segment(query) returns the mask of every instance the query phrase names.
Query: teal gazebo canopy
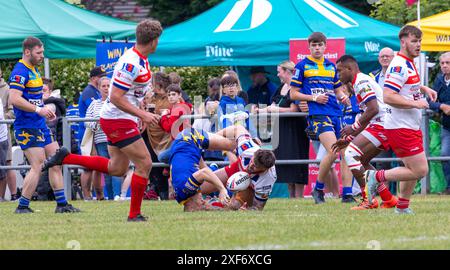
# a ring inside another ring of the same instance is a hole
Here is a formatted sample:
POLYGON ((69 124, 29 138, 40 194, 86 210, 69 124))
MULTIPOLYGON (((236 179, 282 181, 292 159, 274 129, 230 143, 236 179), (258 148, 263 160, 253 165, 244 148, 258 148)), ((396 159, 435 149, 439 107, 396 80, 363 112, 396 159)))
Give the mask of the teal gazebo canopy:
POLYGON ((2 14, 0 37, 0 59, 11 58, 20 58, 22 54, 21 42, 28 36, 35 36, 41 39, 45 45, 45 56, 52 59, 61 58, 94 58, 96 53, 96 41, 104 36, 108 39, 111 37, 113 39, 134 39, 136 23, 113 18, 95 13, 72 5, 60 0, 8 0, 1 3, 0 8, 0 14, 2 14))
POLYGON ((187 21, 165 29, 162 36, 156 53, 150 56, 151 65, 174 66, 273 66, 289 58, 289 40, 306 38, 313 32, 318 31, 322 32, 329 38, 346 38, 346 54, 352 54, 360 62, 375 62, 379 51, 386 46, 396 50, 400 47, 397 36, 399 27, 370 18, 326 0, 226 0, 220 4, 201 14, 187 21))

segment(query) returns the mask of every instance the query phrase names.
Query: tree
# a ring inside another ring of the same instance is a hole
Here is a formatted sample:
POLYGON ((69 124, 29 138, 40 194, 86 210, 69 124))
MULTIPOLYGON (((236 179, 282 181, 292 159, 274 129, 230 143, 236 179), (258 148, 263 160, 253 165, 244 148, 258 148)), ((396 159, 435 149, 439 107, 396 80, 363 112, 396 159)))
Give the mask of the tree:
POLYGON ((139 0, 139 3, 143 6, 149 6, 151 9, 149 16, 157 19, 165 26, 170 26, 187 20, 196 15, 201 13, 223 1, 224 0, 174 0, 170 1, 164 0, 139 0))
MULTIPOLYGON (((410 7, 407 6, 405 0, 381 0, 373 4, 374 9, 371 11, 370 16, 376 19, 397 25, 402 26, 409 22, 417 20, 417 5, 413 5, 410 7)), ((432 15, 446 11, 450 9, 450 1, 432 0, 420 0, 420 6, 421 18, 427 17, 432 15)))

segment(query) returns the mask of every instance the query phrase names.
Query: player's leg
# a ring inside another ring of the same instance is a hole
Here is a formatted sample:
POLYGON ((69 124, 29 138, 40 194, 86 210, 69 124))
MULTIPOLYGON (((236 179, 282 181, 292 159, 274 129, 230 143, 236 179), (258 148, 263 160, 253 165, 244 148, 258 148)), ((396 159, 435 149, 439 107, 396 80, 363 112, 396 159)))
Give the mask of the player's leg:
MULTIPOLYGON (((131 179, 131 199, 130 210, 128 218, 129 221, 143 221, 147 220, 141 215, 141 205, 148 182, 148 176, 150 172, 152 164, 151 158, 143 139, 139 137, 139 139, 119 149, 123 153, 135 164, 135 169, 131 179), (140 220, 142 216, 142 220, 140 220)), ((119 150, 114 148, 113 152, 110 152, 111 160, 111 168, 116 164, 118 160, 124 160, 123 155, 113 155, 116 154, 114 150, 119 150)), ((128 160, 121 166, 121 170, 116 172, 116 174, 120 173, 124 175, 129 164, 128 160)))
POLYGON ((346 203, 352 203, 357 201, 353 198, 352 182, 353 184, 353 177, 352 173, 348 167, 345 158, 342 158, 344 155, 345 150, 341 150, 341 158, 340 165, 342 184, 343 188, 342 193, 342 198, 341 202, 346 203))
POLYGON ((31 147, 23 150, 25 155, 31 167, 31 168, 26 175, 23 182, 22 194, 20 198, 16 213, 29 213, 33 211, 29 207, 30 201, 33 194, 36 189, 41 173, 41 167, 45 160, 45 153, 44 148, 40 147, 31 147))
MULTIPOLYGON (((55 213, 71 213, 80 212, 80 210, 74 207, 68 203, 64 191, 64 184, 61 166, 55 166, 50 168, 48 172, 49 177, 49 181, 52 188, 55 196, 55 200, 57 204, 55 211, 55 213)), ((46 141, 51 143, 44 146, 46 156, 51 156, 55 154, 57 149, 59 149, 59 145, 55 140, 54 142, 46 141)))
POLYGON ((327 177, 333 164, 337 157, 333 152, 331 148, 332 144, 336 143, 336 137, 334 131, 327 131, 319 134, 319 139, 326 151, 325 155, 321 161, 319 167, 319 172, 314 192, 318 192, 318 196, 313 196, 317 203, 324 203, 323 194, 324 184, 323 180, 327 177))
POLYGON ((216 150, 229 151, 233 151, 237 146, 235 140, 229 139, 216 134, 210 133, 208 133, 209 145, 208 150, 216 150))

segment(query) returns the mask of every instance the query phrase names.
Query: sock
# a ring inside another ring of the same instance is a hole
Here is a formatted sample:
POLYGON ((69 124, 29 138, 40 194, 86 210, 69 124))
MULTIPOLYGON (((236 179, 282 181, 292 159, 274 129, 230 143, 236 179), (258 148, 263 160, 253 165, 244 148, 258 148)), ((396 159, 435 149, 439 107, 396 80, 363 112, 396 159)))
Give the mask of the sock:
POLYGON ((73 154, 69 154, 64 158, 63 163, 64 164, 71 164, 83 166, 89 169, 97 171, 108 174, 108 165, 109 159, 104 157, 98 156, 85 156, 73 154))
POLYGON ((325 184, 321 182, 320 183, 318 179, 316 182, 315 189, 318 190, 322 190, 323 192, 325 184))
POLYGON ((54 190, 55 199, 57 203, 58 206, 63 206, 67 205, 67 201, 65 196, 64 193, 64 189, 60 189, 58 190, 54 190))
POLYGON ((22 195, 19 200, 19 208, 25 208, 29 207, 30 201, 31 200, 27 198, 22 195))
POLYGON ((365 186, 360 187, 361 189, 361 195, 363 200, 366 200, 367 198, 367 196, 365 190, 365 186))
POLYGON ((131 202, 130 207, 129 218, 134 218, 139 214, 141 213, 141 205, 147 185, 148 181, 148 179, 140 176, 134 173, 133 173, 131 181, 131 202))
POLYGON ((384 182, 386 181, 385 174, 385 170, 380 170, 376 172, 375 177, 378 183, 379 182, 384 182))
POLYGON ((352 195, 352 188, 351 186, 349 187, 343 187, 342 195, 344 196, 348 195, 352 195))
POLYGON ((385 183, 381 182, 383 183, 380 183, 377 189, 378 192, 380 196, 383 201, 390 201, 392 199, 392 195, 388 189, 385 183))
POLYGON ((399 197, 398 200, 397 206, 395 206, 399 209, 405 209, 409 207, 409 204, 410 200, 408 199, 403 198, 399 197))

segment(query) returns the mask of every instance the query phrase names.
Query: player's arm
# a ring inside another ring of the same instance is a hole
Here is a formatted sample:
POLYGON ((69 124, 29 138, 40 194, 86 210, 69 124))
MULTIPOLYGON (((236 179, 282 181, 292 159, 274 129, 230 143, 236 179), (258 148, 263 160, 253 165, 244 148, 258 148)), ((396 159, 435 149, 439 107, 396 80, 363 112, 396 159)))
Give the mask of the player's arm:
POLYGON ((37 105, 32 104, 23 98, 23 92, 19 90, 11 88, 9 91, 10 97, 10 101, 13 106, 23 111, 32 112, 34 112, 38 114, 43 117, 50 119, 56 117, 56 116, 49 108, 45 107, 41 107, 37 105))
POLYGON ((349 97, 345 94, 344 86, 342 85, 338 86, 340 87, 334 89, 336 96, 336 97, 339 101, 341 103, 345 105, 350 106, 351 104, 349 97))
POLYGON ((385 103, 393 107, 399 108, 402 109, 411 109, 415 108, 420 109, 426 109, 430 106, 429 105, 427 101, 422 99, 416 100, 409 100, 400 95, 399 93, 394 90, 385 87, 383 91, 383 99, 385 103))
POLYGON ((227 205, 229 200, 228 192, 227 191, 225 187, 221 181, 217 176, 210 168, 206 166, 206 167, 203 168, 194 173, 193 176, 196 179, 201 183, 205 181, 213 185, 219 192, 219 200, 220 200, 222 204, 227 205))

